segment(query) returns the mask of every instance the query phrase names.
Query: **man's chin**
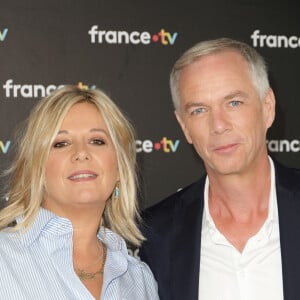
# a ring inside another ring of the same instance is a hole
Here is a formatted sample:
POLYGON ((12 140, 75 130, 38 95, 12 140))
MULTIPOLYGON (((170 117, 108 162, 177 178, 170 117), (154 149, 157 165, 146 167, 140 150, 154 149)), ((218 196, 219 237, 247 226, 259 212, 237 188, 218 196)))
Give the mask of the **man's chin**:
POLYGON ((236 175, 242 172, 242 167, 240 163, 236 162, 229 162, 224 160, 224 161, 217 163, 211 164, 210 166, 206 166, 206 169, 208 174, 224 176, 228 175, 236 175))

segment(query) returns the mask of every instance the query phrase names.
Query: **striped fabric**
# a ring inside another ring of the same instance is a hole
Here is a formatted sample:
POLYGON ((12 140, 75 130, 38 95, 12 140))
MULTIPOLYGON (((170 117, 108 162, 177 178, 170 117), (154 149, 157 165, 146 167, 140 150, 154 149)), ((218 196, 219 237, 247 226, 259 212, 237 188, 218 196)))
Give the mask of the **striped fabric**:
MULTIPOLYGON (((69 220, 58 217, 49 211, 41 208, 39 213, 34 223, 28 231, 22 235, 5 231, 0 231, 0 299, 15 300, 48 300, 80 299, 85 300, 94 299, 82 283, 74 271, 72 260, 72 226, 69 220)), ((127 249, 124 240, 114 233, 106 229, 100 229, 98 236, 107 246, 107 257, 104 270, 104 279, 101 300, 158 300, 157 286, 152 274, 147 265, 128 255, 127 249)))

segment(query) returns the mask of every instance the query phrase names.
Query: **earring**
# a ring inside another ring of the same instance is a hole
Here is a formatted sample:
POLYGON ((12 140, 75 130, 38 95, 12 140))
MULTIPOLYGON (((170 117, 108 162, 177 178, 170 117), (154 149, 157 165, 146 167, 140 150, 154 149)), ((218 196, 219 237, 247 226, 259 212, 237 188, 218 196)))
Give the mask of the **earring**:
POLYGON ((113 197, 116 201, 119 197, 120 193, 119 184, 119 180, 116 184, 115 189, 114 187, 113 197))

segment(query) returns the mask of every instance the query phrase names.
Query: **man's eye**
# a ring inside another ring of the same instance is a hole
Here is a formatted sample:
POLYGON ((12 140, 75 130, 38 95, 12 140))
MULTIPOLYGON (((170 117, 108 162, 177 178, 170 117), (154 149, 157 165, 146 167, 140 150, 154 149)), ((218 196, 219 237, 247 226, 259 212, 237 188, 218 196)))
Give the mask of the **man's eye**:
POLYGON ((89 142, 92 144, 99 145, 104 145, 105 143, 103 139, 93 139, 89 142))
POLYGON ((241 105, 241 101, 238 100, 234 100, 230 102, 230 106, 235 107, 241 105))
POLYGON ((197 115, 202 113, 206 111, 205 110, 203 107, 198 107, 200 108, 197 108, 191 111, 190 114, 193 115, 197 115))
POLYGON ((69 144, 65 141, 59 141, 61 142, 56 142, 53 144, 53 148, 61 148, 66 146, 69 144))

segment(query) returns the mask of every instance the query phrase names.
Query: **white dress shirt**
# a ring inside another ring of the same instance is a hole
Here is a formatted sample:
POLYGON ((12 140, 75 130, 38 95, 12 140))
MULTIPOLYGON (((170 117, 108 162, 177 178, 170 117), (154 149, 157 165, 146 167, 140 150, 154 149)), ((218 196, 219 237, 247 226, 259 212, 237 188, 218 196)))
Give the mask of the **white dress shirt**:
POLYGON ((268 215, 266 221, 258 232, 248 240, 242 253, 235 248, 216 227, 209 211, 208 204, 208 193, 209 181, 207 176, 205 188, 203 223, 201 241, 200 275, 199 280, 199 300, 283 300, 283 294, 282 273, 278 216, 277 201, 275 185, 275 179, 273 162, 269 158, 271 167, 271 185, 268 215))

